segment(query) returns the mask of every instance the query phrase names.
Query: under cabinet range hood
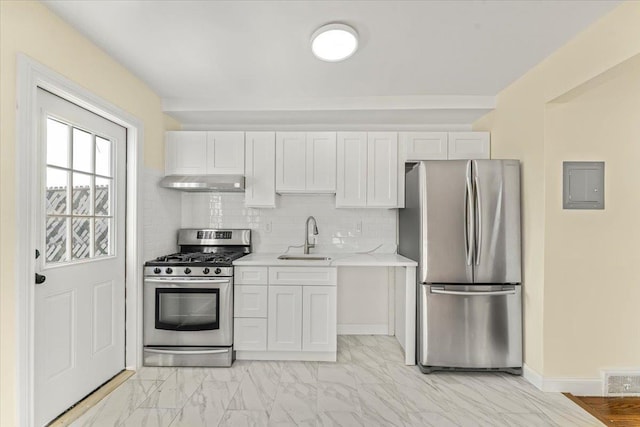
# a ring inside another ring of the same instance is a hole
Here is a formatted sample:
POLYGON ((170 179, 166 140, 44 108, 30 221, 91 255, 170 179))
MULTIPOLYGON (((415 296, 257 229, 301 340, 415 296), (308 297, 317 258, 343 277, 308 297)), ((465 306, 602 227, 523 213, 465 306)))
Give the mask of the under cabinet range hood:
POLYGON ((245 177, 241 175, 170 175, 163 178, 160 182, 161 187, 191 192, 245 192, 245 177))

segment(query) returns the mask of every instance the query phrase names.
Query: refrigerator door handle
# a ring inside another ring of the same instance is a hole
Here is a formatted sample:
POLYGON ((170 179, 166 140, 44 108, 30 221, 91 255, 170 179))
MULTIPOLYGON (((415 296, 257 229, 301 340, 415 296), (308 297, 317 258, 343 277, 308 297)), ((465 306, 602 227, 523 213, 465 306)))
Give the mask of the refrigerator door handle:
POLYGON ((431 293, 434 294, 448 295, 467 296, 493 296, 508 295, 512 295, 516 294, 515 288, 499 290, 500 291, 458 291, 446 290, 443 288, 439 288, 431 287, 431 293))
POLYGON ((479 181, 477 175, 474 175, 474 211, 475 215, 474 222, 475 222, 474 227, 474 245, 475 265, 480 265, 480 251, 482 240, 482 213, 481 198, 479 181))
POLYGON ((475 220, 473 194, 471 175, 471 162, 468 162, 466 171, 465 190, 465 225, 464 223, 465 231, 465 240, 466 262, 467 265, 473 265, 474 246, 472 242, 475 232, 474 233, 475 220))

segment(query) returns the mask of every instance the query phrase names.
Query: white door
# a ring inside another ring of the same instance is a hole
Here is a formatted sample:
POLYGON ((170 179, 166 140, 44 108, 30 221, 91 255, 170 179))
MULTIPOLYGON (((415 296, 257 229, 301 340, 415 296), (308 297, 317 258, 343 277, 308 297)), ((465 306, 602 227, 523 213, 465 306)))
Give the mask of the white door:
POLYGON ((276 192, 304 192, 306 189, 306 134, 303 132, 276 132, 276 192))
POLYGON ((165 175, 199 175, 207 173, 207 133, 203 131, 168 131, 166 135, 165 166, 165 175))
POLYGON ((245 133, 236 131, 230 132, 217 131, 215 132, 207 132, 207 165, 206 174, 234 174, 243 175, 245 171, 245 133))
POLYGON ((46 278, 43 283, 35 285, 35 419, 38 426, 46 424, 124 368, 125 356, 125 182, 126 129, 45 91, 39 90, 40 195, 39 214, 36 249, 40 253, 36 266, 38 273, 46 278))
POLYGON ((397 207, 398 203, 398 151, 397 134, 393 132, 369 132, 368 135, 367 200, 367 205, 371 207, 386 207, 390 208, 397 207))
POLYGON ((323 192, 334 193, 336 190, 336 132, 309 132, 306 136, 306 141, 307 145, 306 152, 306 190, 314 193, 323 192))
POLYGON ((337 348, 337 316, 336 287, 332 286, 303 286, 303 302, 302 306, 303 318, 302 351, 330 351, 335 352, 337 348))
POLYGON ((269 286, 268 303, 268 351, 300 351, 302 347, 302 286, 269 286))
POLYGON ((275 191, 275 132, 247 132, 245 138, 245 206, 249 207, 276 208, 275 191))
POLYGON ((367 132, 339 132, 337 135, 337 174, 336 207, 362 207, 367 205, 367 132))

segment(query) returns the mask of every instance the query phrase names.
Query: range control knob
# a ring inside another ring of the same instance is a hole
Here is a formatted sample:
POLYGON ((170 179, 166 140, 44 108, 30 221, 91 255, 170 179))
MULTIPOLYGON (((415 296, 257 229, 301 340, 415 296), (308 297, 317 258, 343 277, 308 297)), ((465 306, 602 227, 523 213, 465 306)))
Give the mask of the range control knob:
POLYGON ((184 273, 186 274, 190 274, 191 273, 191 269, 187 267, 187 268, 184 269, 184 273))
POLYGON ((153 270, 155 274, 159 274, 161 273, 161 269, 157 267, 153 270))
POLYGON ((216 268, 214 271, 215 274, 219 274, 221 273, 221 269, 220 268, 216 268))
POLYGON ((168 267, 170 268, 166 268, 165 272, 168 274, 172 274, 173 271, 172 268, 168 267))
POLYGON ((203 273, 205 274, 209 274, 210 270, 208 267, 206 267, 203 269, 203 273))

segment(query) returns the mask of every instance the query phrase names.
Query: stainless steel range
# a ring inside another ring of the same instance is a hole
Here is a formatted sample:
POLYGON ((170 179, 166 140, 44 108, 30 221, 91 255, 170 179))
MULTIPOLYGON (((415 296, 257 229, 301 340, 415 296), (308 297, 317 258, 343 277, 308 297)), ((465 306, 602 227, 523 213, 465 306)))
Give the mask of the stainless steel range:
POLYGON ((180 252, 160 257, 144 264, 144 366, 231 366, 233 359, 233 261, 249 253, 251 248, 250 230, 181 229, 177 235, 180 252))

